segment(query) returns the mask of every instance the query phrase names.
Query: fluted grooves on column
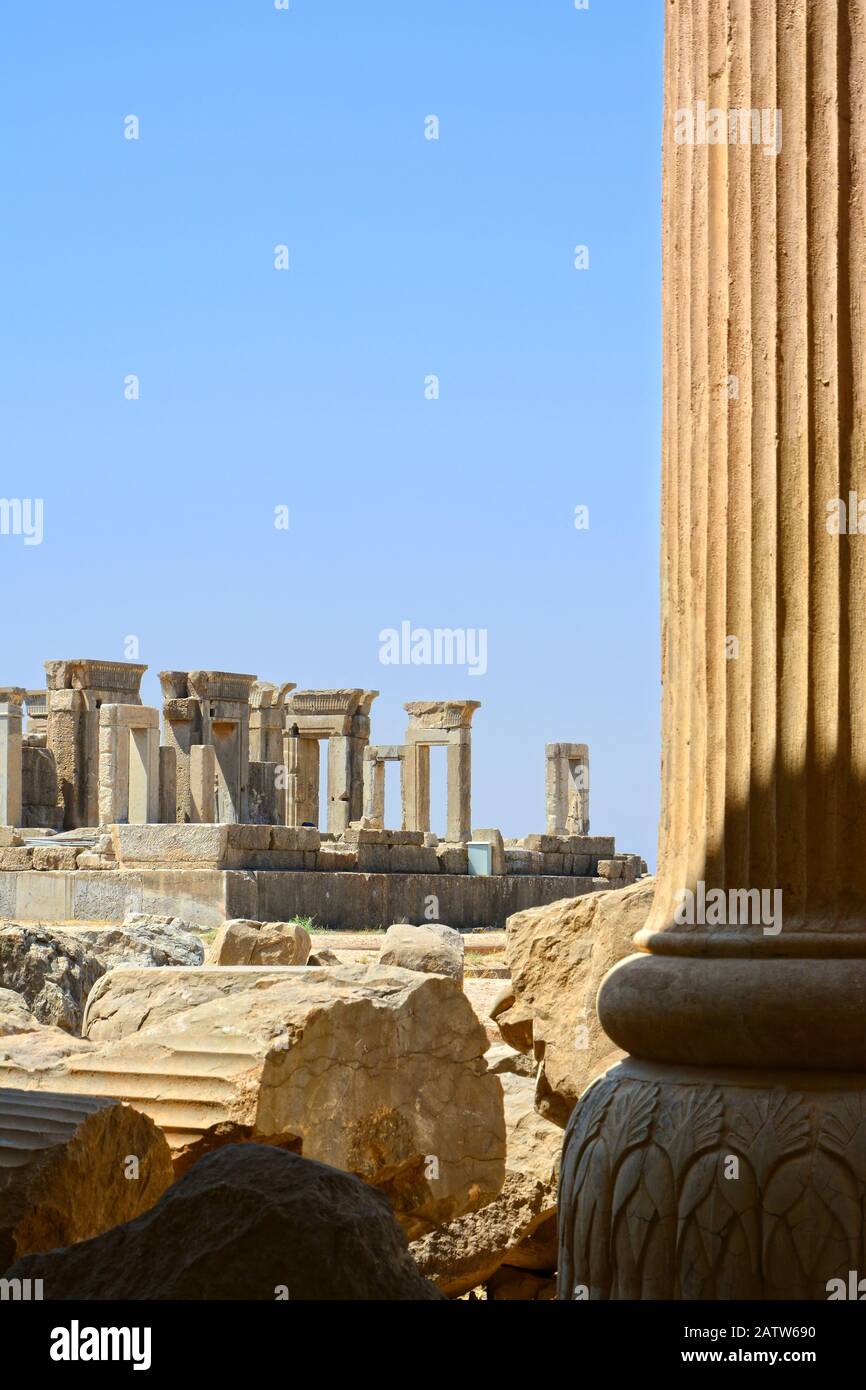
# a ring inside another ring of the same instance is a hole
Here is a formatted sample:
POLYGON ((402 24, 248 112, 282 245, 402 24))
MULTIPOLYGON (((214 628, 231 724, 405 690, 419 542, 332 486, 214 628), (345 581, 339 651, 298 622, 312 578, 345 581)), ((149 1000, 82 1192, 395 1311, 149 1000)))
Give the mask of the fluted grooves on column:
MULTIPOLYGON (((659 889, 649 933, 670 926, 677 895, 701 879, 710 887, 783 889, 784 933, 854 932, 853 949, 866 949, 866 536, 829 534, 827 502, 866 491, 864 448, 866 243, 863 163, 866 158, 866 0, 673 0, 666 41, 664 320, 665 354, 663 478, 663 783, 659 889), (767 155, 762 144, 674 144, 674 114, 699 102, 725 110, 781 111, 782 152, 767 155), (736 659, 725 659, 728 636, 740 645, 736 659)), ((758 941, 748 949, 801 949, 758 941)), ((676 941, 655 941, 654 948, 676 949, 676 941)))
MULTIPOLYGON (((845 346, 839 360, 848 359, 849 369, 839 406, 850 415, 851 429, 842 435, 843 486, 863 488, 866 471, 866 253, 866 75, 866 7, 861 1, 850 8, 840 40, 841 60, 859 79, 848 84, 842 117, 850 123, 847 143, 840 146, 840 162, 847 160, 847 179, 840 180, 840 196, 847 199, 849 216, 840 230, 840 259, 845 274, 843 303, 840 307, 840 339, 845 346)), ((843 832, 849 845, 866 845, 866 624, 866 547, 861 543, 847 548, 844 592, 849 636, 847 682, 843 682, 842 716, 850 731, 851 762, 843 807, 843 832)), ((852 904, 866 898, 866 853, 851 855, 844 876, 852 904)))

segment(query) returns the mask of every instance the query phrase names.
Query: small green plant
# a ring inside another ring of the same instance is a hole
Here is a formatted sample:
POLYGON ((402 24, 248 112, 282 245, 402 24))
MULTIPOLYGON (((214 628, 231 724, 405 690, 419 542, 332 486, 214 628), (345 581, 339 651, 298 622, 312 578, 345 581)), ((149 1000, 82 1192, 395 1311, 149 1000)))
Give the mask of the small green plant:
POLYGON ((309 932, 314 930, 315 916, 297 916, 289 920, 291 924, 298 925, 309 932))

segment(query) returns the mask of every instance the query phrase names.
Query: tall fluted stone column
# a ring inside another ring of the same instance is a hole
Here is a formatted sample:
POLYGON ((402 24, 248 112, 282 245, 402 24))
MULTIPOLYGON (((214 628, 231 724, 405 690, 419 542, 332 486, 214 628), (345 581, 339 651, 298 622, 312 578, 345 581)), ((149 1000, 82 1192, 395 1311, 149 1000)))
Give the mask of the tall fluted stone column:
POLYGON ((663 797, 657 893, 634 954, 607 975, 597 1004, 604 1029, 631 1057, 592 1086, 574 1111, 566 1138, 561 1183, 561 1298, 828 1298, 828 1280, 866 1274, 866 510, 859 535, 860 498, 866 503, 866 199, 866 8, 861 0, 667 0, 664 158, 664 384, 662 586, 663 672, 663 797))

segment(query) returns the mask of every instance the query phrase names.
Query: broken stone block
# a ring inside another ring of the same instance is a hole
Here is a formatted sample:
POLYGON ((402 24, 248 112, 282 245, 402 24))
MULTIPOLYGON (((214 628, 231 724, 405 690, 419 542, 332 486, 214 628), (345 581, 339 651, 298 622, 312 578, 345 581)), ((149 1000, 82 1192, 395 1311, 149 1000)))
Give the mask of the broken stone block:
POLYGON ((339 958, 332 950, 320 947, 308 957, 307 965, 312 966, 326 966, 337 965, 340 963, 339 958))
POLYGON ((3 1088, 0 1099, 0 1272, 21 1256, 89 1239, 124 1221, 129 1221, 153 1205, 174 1180, 170 1152, 162 1133, 148 1117, 109 1098, 3 1088))
POLYGON ((389 967, 342 966, 331 968, 204 967, 190 971, 118 969, 88 1007, 88 1032, 111 1031, 115 1039, 62 1061, 52 1076, 52 1088, 121 1096, 152 1117, 164 1129, 177 1161, 183 1166, 212 1144, 216 1130, 224 1143, 232 1133, 289 1147, 357 1174, 387 1192, 400 1219, 412 1234, 490 1200, 500 1190, 505 1168, 505 1132, 502 1087, 483 1062, 488 1040, 467 999, 453 979, 389 967), (187 1009, 177 1009, 185 989, 192 995, 187 1009), (102 1030, 95 1026, 96 1005, 103 1009, 102 1030), (233 988, 218 989, 219 977, 228 977, 233 988), (124 1024, 140 1030, 118 1036, 124 1024), (127 996, 125 1008, 111 994, 127 996))
POLYGON ((321 848, 317 855, 317 867, 320 871, 333 872, 349 872, 357 869, 357 857, 355 851, 349 848, 343 849, 329 845, 321 848))
POLYGON ((24 997, 16 991, 0 987, 0 1037, 19 1033, 34 1032, 42 1026, 30 1010, 24 997))
POLYGON ((291 826, 271 826, 270 831, 270 839, 269 846, 271 850, 286 852, 290 851, 307 852, 314 852, 319 850, 322 840, 320 832, 315 827, 291 826))
POLYGON ((517 1002, 513 986, 510 979, 491 1006, 490 1015, 496 1024, 502 1041, 521 1053, 533 1053, 533 1015, 525 1005, 517 1002))
POLYGON ((556 1267, 555 1239, 535 1243, 533 1239, 555 1215, 556 1189, 516 1174, 508 1174, 500 1196, 480 1210, 461 1217, 412 1242, 411 1251, 419 1270, 450 1298, 457 1298, 491 1279, 506 1260, 526 1268, 547 1270, 556 1267))
POLYGON ((562 1140, 562 1129, 539 1114, 535 1108, 536 1082, 534 1073, 528 1076, 512 1071, 500 1071, 498 1075, 504 1094, 506 1133, 506 1168, 508 1172, 517 1173, 548 1185, 555 1185, 558 1179, 562 1140))
POLYGON ((468 850, 465 844, 457 844, 440 842, 436 849, 437 859, 440 873, 457 874, 463 875, 468 874, 468 850))
POLYGON ((623 874, 623 865, 621 861, 617 859, 599 859, 596 871, 598 876, 611 881, 619 880, 623 874))
MULTIPOLYGON (((357 845, 356 854, 356 866, 359 871, 370 873, 389 873, 391 869, 391 861, 392 849, 390 844, 371 844, 363 842, 357 845)), ((357 832, 363 834, 373 834, 378 833, 373 831, 357 832)))
POLYGON ((33 856, 34 850, 30 848, 18 847, 20 848, 0 848, 0 871, 29 869, 33 867, 33 856))
POLYGON ((408 1250, 405 1237, 383 1196, 346 1172, 262 1145, 252 1143, 225 1147, 205 1157, 162 1196, 157 1205, 133 1221, 70 1248, 20 1259, 8 1272, 8 1277, 42 1279, 47 1295, 54 1299, 119 1300, 434 1300, 443 1296, 420 1274, 408 1250))
POLYGON ((506 847, 504 852, 507 874, 542 874, 544 865, 544 857, 541 852, 522 848, 510 848, 506 847))
POLYGON ((431 923, 416 926, 405 923, 390 926, 385 935, 379 958, 380 965, 393 965, 409 970, 447 975, 462 984, 464 968, 464 943, 461 933, 443 924, 431 923))
POLYGON ((40 1022, 62 1028, 73 1033, 80 1032, 87 994, 105 971, 105 967, 97 955, 81 940, 56 928, 40 925, 6 924, 0 927, 0 986, 17 991, 40 1022))
POLYGON ((98 982, 88 997, 82 1028, 84 1036, 94 1042, 107 1042, 130 1036, 149 1026, 156 1028, 168 1027, 175 1016, 205 1003, 256 987, 264 989, 279 983, 286 972, 270 966, 232 967, 207 964, 197 968, 165 966, 158 971, 147 968, 127 967, 107 972, 98 982))
POLYGON ((158 914, 134 912, 128 912, 123 919, 123 926, 132 929, 166 929, 171 933, 177 933, 181 935, 197 934, 207 930, 207 928, 180 917, 169 914, 158 914))
POLYGON ((204 948, 200 939, 189 931, 183 930, 179 919, 157 919, 149 920, 140 914, 118 926, 76 927, 70 930, 75 937, 85 942, 104 963, 108 970, 121 965, 137 965, 153 967, 200 965, 204 959, 204 948))
POLYGON ((76 868, 79 851, 75 846, 53 845, 49 844, 44 846, 35 846, 32 851, 32 867, 36 870, 72 870, 76 868))
POLYGON ((602 1031, 594 1005, 602 979, 617 962, 634 951, 633 938, 649 916, 654 890, 654 879, 646 878, 629 887, 590 894, 518 913, 507 919, 506 955, 511 971, 515 1005, 496 1017, 504 1039, 519 1048, 520 1044, 510 1026, 512 1019, 530 1020, 534 1050, 541 1061, 537 1085, 536 1108, 548 1119, 564 1128, 575 1102, 593 1079, 624 1055, 602 1031))
POLYGON ((393 846, 390 852, 390 873, 415 873, 420 874, 437 873, 439 869, 439 862, 435 848, 411 845, 407 846, 397 844, 393 846))
POLYGON ((212 943, 209 958, 214 964, 231 966, 242 965, 301 966, 307 963, 311 947, 311 936, 303 926, 294 922, 261 922, 244 919, 236 919, 225 922, 212 943))

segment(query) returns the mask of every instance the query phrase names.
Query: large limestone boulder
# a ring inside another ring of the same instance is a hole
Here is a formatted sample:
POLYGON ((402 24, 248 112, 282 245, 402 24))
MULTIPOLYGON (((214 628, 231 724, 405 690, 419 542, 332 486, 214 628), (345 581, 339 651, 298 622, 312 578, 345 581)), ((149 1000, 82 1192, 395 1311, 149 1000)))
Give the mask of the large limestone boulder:
POLYGON ((28 1007, 40 1022, 61 1028, 71 1033, 80 1032, 85 1003, 90 990, 105 971, 104 964, 85 942, 57 928, 36 924, 0 924, 0 987, 13 990, 22 995, 28 1007))
POLYGON ((127 965, 154 967, 200 965, 204 959, 204 947, 200 939, 185 927, 181 919, 150 917, 140 914, 125 918, 123 925, 107 926, 76 927, 73 933, 76 938, 86 943, 103 962, 107 970, 127 965))
POLYGON ((0 1037, 22 1033, 35 1032, 41 1025, 29 1008, 24 997, 16 991, 0 987, 0 1037))
POLYGON ((146 1026, 152 1029, 164 1028, 174 1017, 209 1001, 255 988, 265 990, 281 982, 286 973, 283 969, 266 966, 218 966, 208 964, 192 970, 180 967, 165 967, 158 971, 147 968, 127 967, 106 973, 97 983, 88 998, 82 1028, 83 1035, 93 1041, 105 1042, 130 1036, 146 1026))
MULTIPOLYGON (((624 889, 598 892, 518 913, 507 919, 506 956, 510 967, 515 1004, 497 1019, 500 1024, 517 1010, 523 1018, 530 1015, 535 1056, 540 1063, 535 1103, 543 1116, 564 1128, 580 1094, 594 1078, 624 1056, 602 1031, 594 1004, 602 979, 615 964, 633 951, 633 936, 645 923, 651 907, 655 880, 648 877, 624 889)), ((520 1042, 503 1028, 503 1037, 517 1047, 520 1042)))
MULTIPOLYGON (((164 1129, 180 1170, 213 1145, 238 1137, 267 1140, 354 1173, 387 1192, 403 1224, 412 1235, 491 1200, 501 1188, 505 1169, 505 1128, 502 1086, 485 1066, 486 1034, 458 985, 446 977, 381 967, 348 966, 329 968, 206 968, 194 970, 117 970, 99 1000, 101 1027, 89 1009, 89 1038, 109 1032, 112 1042, 90 1042, 86 1051, 62 1059, 51 1075, 51 1088, 121 1096, 152 1117, 164 1129), (113 1010, 112 986, 127 1005, 113 1010), (215 989, 213 977, 222 976, 233 988, 215 989)), ((15 1085, 25 1070, 19 1050, 15 1085)), ((38 1072, 34 1084, 45 1085, 44 1073, 38 1072)))
POLYGON ((402 923, 390 926, 385 935, 378 963, 425 973, 436 973, 446 975, 462 984, 464 968, 464 943, 461 933, 443 924, 433 923, 414 925, 402 923))
POLYGON ((154 1204, 173 1181, 170 1151, 165 1138, 151 1119, 111 1099, 3 1088, 0 1097, 0 1272, 20 1256, 85 1240, 134 1217, 154 1204))
POLYGON ((279 966, 302 966, 306 964, 311 952, 311 938, 309 932, 297 922, 261 922, 244 919, 234 919, 225 922, 212 943, 208 959, 214 964, 234 966, 268 965, 279 966))
POLYGON ((413 1241, 410 1248, 419 1270, 450 1298, 456 1298, 490 1281, 503 1266, 548 1273, 556 1269, 555 1189, 531 1178, 509 1173, 500 1196, 481 1210, 465 1215, 413 1241))
POLYGON ((206 1157, 164 1194, 155 1207, 127 1224, 72 1247, 21 1259, 8 1272, 7 1278, 42 1279, 48 1298, 80 1300, 320 1300, 434 1300, 443 1296, 419 1272, 407 1248, 406 1239, 383 1196, 345 1172, 258 1143, 228 1146, 206 1157))

